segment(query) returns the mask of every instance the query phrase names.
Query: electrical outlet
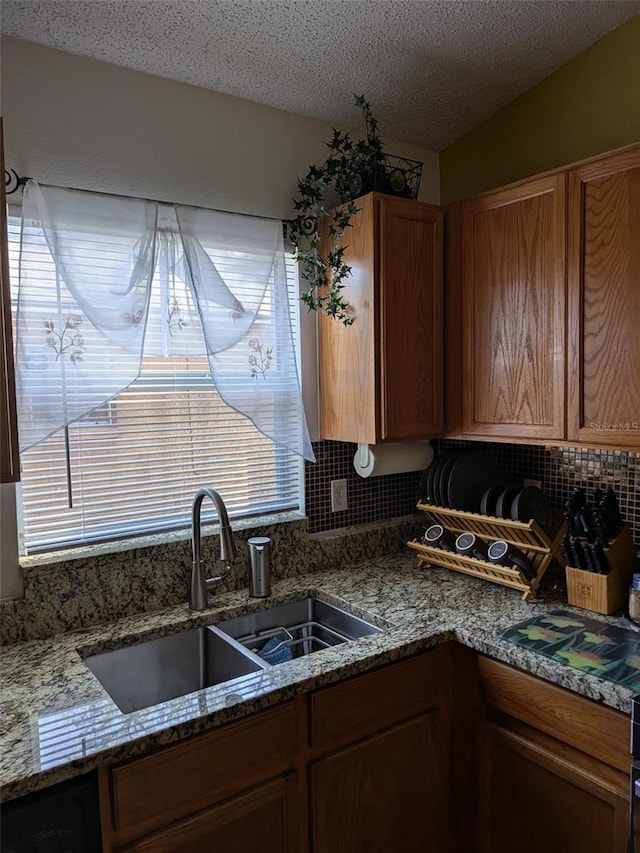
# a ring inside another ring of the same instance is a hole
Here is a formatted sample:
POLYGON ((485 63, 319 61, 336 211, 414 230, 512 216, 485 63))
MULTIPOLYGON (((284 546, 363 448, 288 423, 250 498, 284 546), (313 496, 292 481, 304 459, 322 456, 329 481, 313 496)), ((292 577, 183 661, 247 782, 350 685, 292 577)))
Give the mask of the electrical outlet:
POLYGON ((525 478, 524 480, 523 478, 523 484, 526 488, 526 486, 531 486, 536 487, 540 489, 541 487, 541 481, 539 480, 529 479, 525 478))
POLYGON ((348 510, 347 485, 347 480, 345 479, 331 481, 331 512, 338 512, 348 510))

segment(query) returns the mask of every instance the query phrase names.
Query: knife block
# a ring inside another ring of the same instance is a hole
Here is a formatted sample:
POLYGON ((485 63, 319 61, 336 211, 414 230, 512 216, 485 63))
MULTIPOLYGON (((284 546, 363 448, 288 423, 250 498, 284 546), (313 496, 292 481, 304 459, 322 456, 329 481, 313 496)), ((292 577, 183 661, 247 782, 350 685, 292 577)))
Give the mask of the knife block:
POLYGON ((609 574, 605 575, 566 566, 567 595, 569 604, 601 614, 608 615, 618 611, 627 609, 629 591, 635 555, 635 550, 629 527, 624 527, 605 552, 610 568, 609 574))

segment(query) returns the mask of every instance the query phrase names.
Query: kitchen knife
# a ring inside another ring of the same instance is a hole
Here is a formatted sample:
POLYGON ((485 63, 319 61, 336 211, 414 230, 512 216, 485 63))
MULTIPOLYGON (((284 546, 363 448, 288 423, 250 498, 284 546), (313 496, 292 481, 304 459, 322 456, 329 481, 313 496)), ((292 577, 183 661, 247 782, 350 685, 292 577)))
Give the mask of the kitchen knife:
POLYGON ((565 533, 561 540, 560 545, 561 551, 566 562, 570 566, 574 565, 573 559, 574 559, 571 553, 569 541, 569 534, 565 533))
POLYGON ((611 537, 615 536, 617 531, 617 523, 615 513, 606 497, 599 502, 599 508, 602 513, 604 518, 607 535, 611 537))
POLYGON ((593 557, 590 544, 586 542, 581 542, 581 546, 584 557, 585 568, 589 571, 596 573, 597 571, 596 564, 593 557))
POLYGON ((575 523, 573 513, 571 509, 571 505, 568 500, 565 504, 564 517, 567 521, 568 530, 571 535, 576 536, 580 533, 578 530, 575 523))
POLYGON ((608 501, 617 525, 618 530, 622 526, 623 522, 620 512, 617 497, 615 491, 612 489, 607 489, 604 498, 608 501))
POLYGON ((605 553, 602 543, 598 540, 591 547, 594 558, 598 571, 603 574, 608 574, 610 570, 608 559, 605 553))
POLYGON ((571 500, 572 508, 576 511, 582 508, 586 505, 586 494, 585 489, 581 487, 577 487, 572 494, 571 500))
POLYGON ((580 546, 580 542, 578 538, 574 536, 570 536, 569 541, 569 547, 572 558, 571 563, 574 567, 584 569, 585 565, 581 547, 580 546))
POLYGON ((588 542, 591 543, 595 541, 595 537, 592 524, 592 518, 590 508, 585 506, 581 509, 577 515, 578 522, 581 528, 582 534, 586 537, 588 542))
POLYGON ((606 527, 606 521, 601 510, 597 506, 593 513, 593 526, 597 539, 603 547, 608 547, 609 543, 606 527))

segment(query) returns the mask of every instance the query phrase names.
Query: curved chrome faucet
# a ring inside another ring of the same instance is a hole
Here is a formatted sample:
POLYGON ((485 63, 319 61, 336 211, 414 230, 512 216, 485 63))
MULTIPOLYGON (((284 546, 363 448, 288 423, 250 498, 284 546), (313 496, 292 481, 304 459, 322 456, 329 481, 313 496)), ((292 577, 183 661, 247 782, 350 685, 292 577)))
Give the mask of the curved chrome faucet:
POLYGON ((206 579, 200 552, 201 548, 201 506, 205 497, 209 497, 215 505, 220 524, 220 560, 229 561, 234 559, 237 553, 232 529, 230 525, 226 508, 223 500, 219 493, 211 488, 203 488, 196 493, 192 508, 192 567, 189 606, 191 610, 204 610, 207 606, 209 594, 224 580, 229 570, 218 576, 206 579))

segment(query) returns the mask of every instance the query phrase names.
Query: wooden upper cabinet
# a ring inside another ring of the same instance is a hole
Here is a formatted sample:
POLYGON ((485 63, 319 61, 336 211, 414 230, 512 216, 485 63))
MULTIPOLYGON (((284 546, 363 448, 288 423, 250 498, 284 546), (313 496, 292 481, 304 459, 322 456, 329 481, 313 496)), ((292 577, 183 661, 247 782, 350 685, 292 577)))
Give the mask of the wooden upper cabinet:
POLYGON ((19 464, 16 417, 14 367, 9 281, 7 224, 7 214, 4 177, 4 161, 2 120, 0 117, 0 163, 2 170, 2 181, 0 187, 0 324, 2 331, 2 346, 0 357, 0 483, 15 482, 19 480, 19 464))
POLYGON ((565 175, 555 174, 485 195, 464 204, 462 229, 462 311, 463 362, 462 369, 463 403, 463 433, 491 438, 563 439, 565 429, 564 399, 565 395, 565 175))
POLYGON ((438 207, 400 198, 372 193, 356 201, 359 209, 345 235, 345 262, 353 268, 344 291, 345 299, 353 308, 354 323, 348 327, 322 313, 319 318, 320 437, 326 439, 374 444, 381 442, 434 437, 442 432, 442 215, 438 207))
POLYGON ((568 223, 568 295, 569 317, 568 401, 568 439, 593 444, 640 449, 640 145, 573 169, 569 174, 568 223))

